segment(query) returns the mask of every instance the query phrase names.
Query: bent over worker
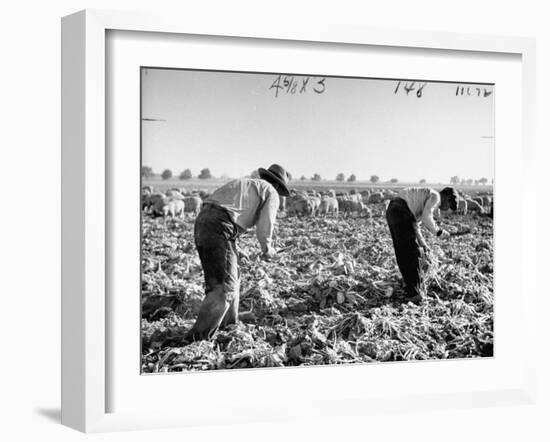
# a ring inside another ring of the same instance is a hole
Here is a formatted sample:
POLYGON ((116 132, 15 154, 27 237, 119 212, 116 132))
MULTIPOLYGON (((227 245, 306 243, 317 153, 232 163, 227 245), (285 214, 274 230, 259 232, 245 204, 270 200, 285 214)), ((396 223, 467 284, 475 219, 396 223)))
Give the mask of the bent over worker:
POLYGON ((240 279, 236 241, 240 234, 255 226, 263 257, 270 260, 277 253, 272 245, 272 236, 280 203, 279 196, 289 196, 289 191, 287 187, 288 175, 284 168, 275 164, 266 169, 258 169, 260 179, 244 178, 231 181, 216 190, 204 203, 195 223, 195 242, 204 273, 205 285, 205 297, 201 305, 197 320, 187 335, 186 340, 209 339, 220 326, 236 323, 238 319, 240 279))
POLYGON ((409 187, 401 190, 396 197, 390 201, 386 211, 386 218, 390 230, 398 266, 403 277, 407 297, 414 302, 422 301, 423 295, 421 287, 423 282, 420 264, 421 248, 426 254, 428 247, 420 229, 421 222, 434 236, 441 238, 449 236, 448 232, 437 227, 433 217, 434 209, 449 210, 457 211, 457 191, 448 186, 439 192, 429 188, 417 188, 409 187))

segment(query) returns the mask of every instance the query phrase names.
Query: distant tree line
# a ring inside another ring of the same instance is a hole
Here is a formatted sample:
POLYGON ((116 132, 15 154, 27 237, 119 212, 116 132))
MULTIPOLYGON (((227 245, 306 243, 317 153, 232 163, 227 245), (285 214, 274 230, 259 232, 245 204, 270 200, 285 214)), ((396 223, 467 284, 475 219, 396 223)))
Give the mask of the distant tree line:
MULTIPOLYGON (((489 181, 485 176, 479 179, 466 178, 468 179, 461 178, 458 176, 452 176, 450 179, 450 183, 456 185, 486 185, 490 182, 489 181)), ((495 180, 490 181, 492 182, 495 180)))
MULTIPOLYGON (((148 166, 142 166, 141 170, 141 174, 143 178, 154 178, 155 174, 152 168, 148 166)), ((210 179, 214 178, 209 168, 203 168, 197 176, 197 178, 202 179, 210 179)), ((187 180, 193 178, 193 172, 188 168, 181 172, 177 177, 181 180, 187 180)), ((165 180, 171 179, 173 176, 173 172, 169 169, 165 169, 160 175, 161 178, 165 180)))
MULTIPOLYGON (((490 181, 485 177, 474 179, 470 178, 466 179, 455 176, 450 177, 450 183, 454 185, 487 185, 490 181)), ((341 182, 348 182, 352 183, 357 181, 357 177, 353 173, 347 176, 341 172, 336 175, 336 181, 341 182)), ((209 168, 203 168, 196 177, 200 179, 213 179, 214 177, 209 168)), ((148 166, 142 166, 141 171, 142 178, 151 178, 155 176, 153 169, 148 166)), ((187 168, 178 175, 179 180, 187 180, 193 178, 194 176, 191 170, 187 168)), ((300 176, 299 180, 304 181, 309 180, 318 182, 323 180, 322 176, 318 173, 314 173, 309 179, 304 175, 300 176)), ((173 173, 170 169, 166 169, 159 175, 162 179, 167 180, 173 178, 173 173)), ((369 181, 373 184, 381 183, 381 178, 377 175, 371 175, 369 181)), ((254 178, 259 178, 259 173, 257 168, 250 173, 249 177, 254 178)), ((400 179, 392 178, 385 182, 394 184, 398 183, 400 179)), ((419 184, 426 184, 427 180, 423 178, 419 180, 419 184)), ((289 173, 289 180, 293 179, 292 174, 289 173)), ((221 177, 228 179, 225 174, 221 177)))

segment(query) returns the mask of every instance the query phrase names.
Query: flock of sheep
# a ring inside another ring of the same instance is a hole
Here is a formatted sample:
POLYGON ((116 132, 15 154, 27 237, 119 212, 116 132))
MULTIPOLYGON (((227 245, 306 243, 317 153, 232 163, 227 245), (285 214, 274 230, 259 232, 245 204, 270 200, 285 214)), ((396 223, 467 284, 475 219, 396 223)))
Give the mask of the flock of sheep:
MULTIPOLYGON (((289 197, 281 199, 280 210, 291 216, 341 215, 346 216, 355 215, 368 217, 372 214, 368 205, 387 203, 398 195, 397 191, 390 189, 364 190, 358 191, 354 189, 349 191, 337 192, 330 189, 323 191, 311 190, 305 191, 292 189, 289 197)), ((197 215, 201 209, 202 203, 209 195, 208 191, 202 190, 187 191, 181 188, 172 188, 163 193, 154 190, 152 186, 143 186, 142 191, 142 210, 154 216, 185 217, 185 214, 197 215)), ((492 192, 479 192, 474 196, 468 195, 459 190, 458 213, 462 214, 473 213, 493 215, 493 199, 492 192)))
POLYGON ((164 193, 160 192, 154 192, 152 186, 144 186, 142 189, 141 201, 142 209, 145 213, 149 213, 155 216, 159 216, 184 217, 186 212, 197 216, 201 208, 203 200, 207 195, 205 191, 188 193, 178 188, 172 188, 164 193))
POLYGON ((340 192, 337 194, 332 190, 322 192, 314 191, 300 192, 292 189, 290 197, 281 202, 281 209, 286 210, 289 215, 304 216, 326 215, 328 214, 337 215, 341 213, 345 215, 350 215, 357 212, 359 215, 370 216, 370 211, 361 194, 354 191, 350 192, 340 192))
MULTIPOLYGON (((329 190, 320 192, 311 190, 299 192, 293 189, 291 196, 281 203, 281 209, 286 210, 289 215, 316 215, 337 214, 350 215, 356 213, 363 216, 370 216, 371 212, 368 206, 370 205, 383 203, 387 205, 391 199, 398 196, 398 192, 392 189, 378 190, 370 190, 366 189, 359 192, 355 190, 347 192, 336 192, 329 190)), ((474 196, 467 195, 463 191, 458 191, 459 196, 457 212, 461 214, 474 213, 492 215, 493 207, 493 201, 492 192, 479 192, 474 196)))

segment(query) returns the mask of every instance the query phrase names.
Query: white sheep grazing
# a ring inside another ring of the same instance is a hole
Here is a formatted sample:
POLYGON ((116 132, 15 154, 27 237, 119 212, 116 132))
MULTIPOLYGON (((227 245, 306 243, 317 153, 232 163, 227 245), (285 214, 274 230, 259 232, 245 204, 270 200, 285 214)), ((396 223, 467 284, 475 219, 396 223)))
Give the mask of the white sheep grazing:
POLYGON ((163 213, 165 217, 169 215, 173 218, 177 216, 184 218, 185 204, 183 200, 177 199, 168 199, 165 203, 162 209, 163 213))

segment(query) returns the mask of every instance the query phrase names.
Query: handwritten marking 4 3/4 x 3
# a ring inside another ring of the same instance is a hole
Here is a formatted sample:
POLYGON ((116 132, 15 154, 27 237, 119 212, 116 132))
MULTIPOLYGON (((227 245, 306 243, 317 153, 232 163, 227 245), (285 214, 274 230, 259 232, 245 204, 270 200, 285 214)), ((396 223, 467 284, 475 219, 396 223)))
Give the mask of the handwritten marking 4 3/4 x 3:
POLYGON ((308 91, 312 91, 317 94, 321 94, 325 92, 326 88, 326 77, 301 77, 282 75, 278 75, 269 88, 269 90, 274 90, 276 99, 281 94, 293 95, 297 93, 300 94, 307 93, 308 91))

